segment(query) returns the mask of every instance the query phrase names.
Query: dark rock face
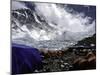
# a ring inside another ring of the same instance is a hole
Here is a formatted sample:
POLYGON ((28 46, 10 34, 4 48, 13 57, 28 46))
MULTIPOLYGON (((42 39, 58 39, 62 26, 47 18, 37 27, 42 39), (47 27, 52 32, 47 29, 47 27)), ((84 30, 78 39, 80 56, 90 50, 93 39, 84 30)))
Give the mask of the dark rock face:
POLYGON ((28 46, 16 44, 12 44, 12 74, 21 74, 28 73, 32 73, 35 71, 33 70, 40 69, 42 68, 42 59, 40 54, 38 50, 34 48, 28 46))
POLYGON ((12 14, 11 15, 19 21, 21 21, 19 22, 23 24, 30 23, 31 23, 35 21, 33 13, 30 9, 19 9, 17 10, 12 10, 12 14))
POLYGON ((95 34, 91 37, 89 37, 82 40, 78 42, 79 43, 75 45, 80 45, 89 46, 93 46, 90 44, 94 44, 92 45, 96 46, 96 34, 95 34))

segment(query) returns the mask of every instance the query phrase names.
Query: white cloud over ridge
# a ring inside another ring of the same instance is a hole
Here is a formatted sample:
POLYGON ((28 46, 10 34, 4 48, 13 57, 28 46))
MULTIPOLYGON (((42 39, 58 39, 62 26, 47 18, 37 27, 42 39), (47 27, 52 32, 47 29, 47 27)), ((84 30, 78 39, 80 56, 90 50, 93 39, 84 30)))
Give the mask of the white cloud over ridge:
MULTIPOLYGON (((38 14, 42 16, 41 17, 43 16, 46 21, 51 24, 53 24, 53 23, 57 24, 57 26, 53 25, 51 26, 55 27, 56 31, 55 29, 53 34, 55 34, 55 35, 51 37, 55 37, 56 39, 60 39, 71 40, 78 41, 84 39, 84 38, 92 36, 94 33, 95 35, 95 20, 91 22, 93 23, 90 22, 92 18, 85 15, 81 12, 82 13, 75 13, 77 14, 69 13, 66 8, 66 11, 64 8, 60 7, 55 4, 43 3, 35 3, 36 7, 35 9, 38 14)), ((74 13, 74 10, 73 11, 74 13)))

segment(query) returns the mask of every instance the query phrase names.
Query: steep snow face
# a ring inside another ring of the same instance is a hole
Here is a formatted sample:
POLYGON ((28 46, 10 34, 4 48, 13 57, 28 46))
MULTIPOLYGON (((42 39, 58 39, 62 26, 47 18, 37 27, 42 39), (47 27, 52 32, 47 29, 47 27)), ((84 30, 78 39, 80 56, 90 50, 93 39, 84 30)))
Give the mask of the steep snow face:
MULTIPOLYGON (((40 48, 41 41, 49 41, 49 44, 47 45, 42 44, 42 47, 46 46, 47 48, 50 45, 58 45, 56 44, 60 42, 60 44, 62 40, 63 41, 67 42, 67 44, 69 43, 69 45, 67 45, 68 46, 76 44, 77 42, 87 37, 91 37, 94 33, 95 35, 95 18, 93 21, 93 18, 84 14, 84 12, 78 12, 74 10, 68 8, 66 4, 66 7, 65 5, 50 3, 31 3, 34 7, 33 6, 34 10, 32 10, 28 7, 26 6, 24 2, 17 2, 16 4, 15 0, 12 4, 12 36, 12 40, 14 41, 18 41, 17 43, 22 42, 30 44, 35 46, 39 45, 40 48), (51 42, 53 44, 50 44, 50 40, 51 42), (69 12, 70 11, 72 12, 69 12)), ((62 45, 66 46, 63 42, 62 45)), ((95 15, 94 13, 93 15, 95 15)))

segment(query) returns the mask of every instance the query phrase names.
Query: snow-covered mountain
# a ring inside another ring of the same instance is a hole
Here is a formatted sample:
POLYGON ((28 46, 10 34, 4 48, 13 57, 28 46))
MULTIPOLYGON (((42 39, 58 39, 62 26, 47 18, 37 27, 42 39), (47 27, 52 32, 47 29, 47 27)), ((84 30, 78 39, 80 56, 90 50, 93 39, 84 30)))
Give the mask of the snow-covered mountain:
POLYGON ((12 4, 11 16, 12 34, 12 42, 21 43, 33 46, 33 47, 42 48, 61 48, 70 46, 75 44, 79 41, 85 38, 90 37, 94 34, 95 34, 95 20, 92 20, 92 17, 86 15, 82 12, 80 12, 80 13, 71 9, 67 8, 67 5, 62 5, 51 3, 29 3, 31 7, 31 8, 27 6, 27 2, 19 2, 13 1, 12 4), (66 10, 65 8, 66 6, 66 10), (69 12, 70 11, 72 12, 69 12))

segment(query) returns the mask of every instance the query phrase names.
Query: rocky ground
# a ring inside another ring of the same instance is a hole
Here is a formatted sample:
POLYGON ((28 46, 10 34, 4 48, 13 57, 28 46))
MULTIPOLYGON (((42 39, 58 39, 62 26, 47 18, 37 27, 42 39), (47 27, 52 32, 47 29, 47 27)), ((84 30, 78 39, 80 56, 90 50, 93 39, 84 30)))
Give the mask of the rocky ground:
POLYGON ((92 38, 88 38, 83 40, 84 41, 80 41, 75 47, 68 48, 63 50, 56 51, 52 51, 54 52, 49 51, 46 53, 43 52, 42 54, 43 56, 42 55, 43 61, 43 69, 39 70, 35 70, 35 73, 44 72, 55 72, 66 71, 81 70, 96 69, 96 45, 95 34, 92 38), (84 44, 83 46, 79 47, 76 46, 78 45, 82 45, 80 44, 84 44))
POLYGON ((54 53, 48 52, 47 54, 43 54, 43 69, 39 70, 35 70, 35 72, 54 72, 65 71, 80 70, 95 69, 96 67, 96 57, 95 50, 93 49, 84 49, 80 51, 77 51, 77 54, 74 48, 73 50, 67 49, 69 50, 56 52, 54 53))

